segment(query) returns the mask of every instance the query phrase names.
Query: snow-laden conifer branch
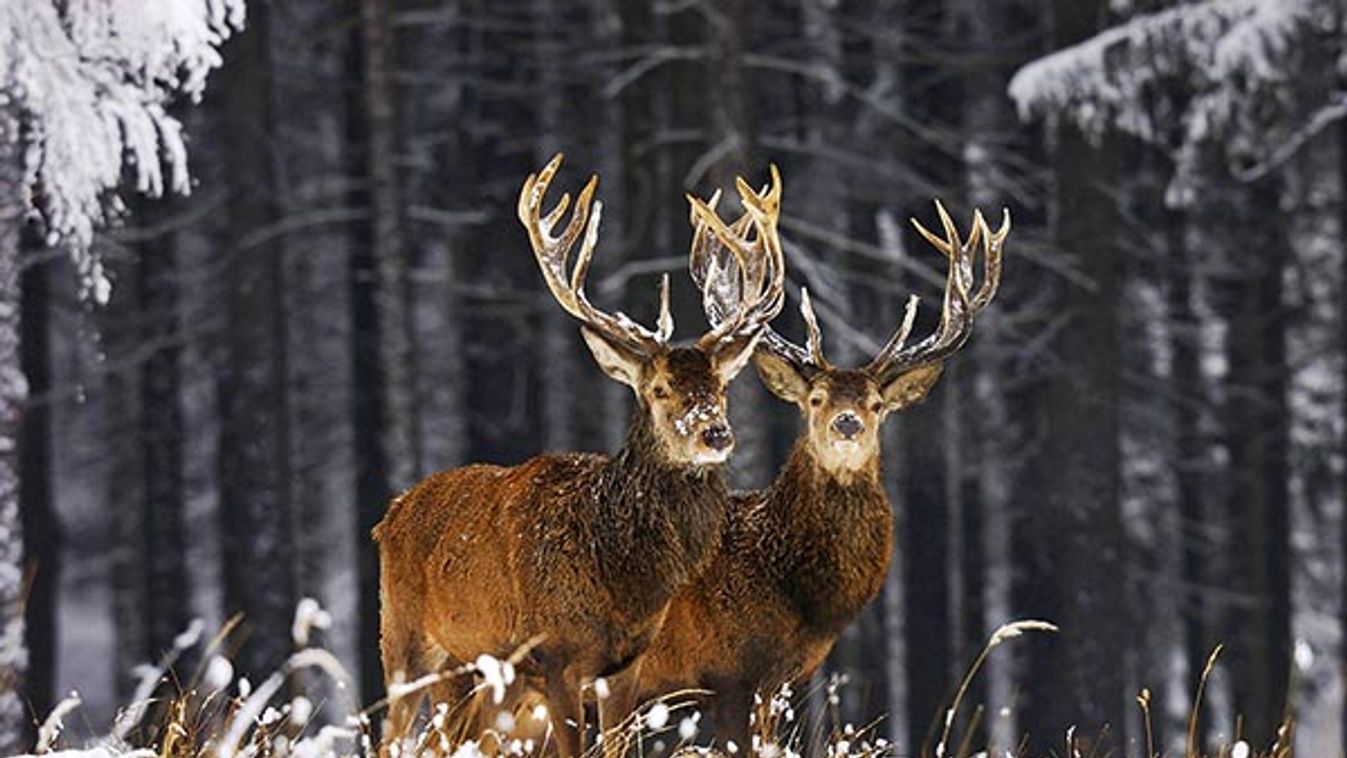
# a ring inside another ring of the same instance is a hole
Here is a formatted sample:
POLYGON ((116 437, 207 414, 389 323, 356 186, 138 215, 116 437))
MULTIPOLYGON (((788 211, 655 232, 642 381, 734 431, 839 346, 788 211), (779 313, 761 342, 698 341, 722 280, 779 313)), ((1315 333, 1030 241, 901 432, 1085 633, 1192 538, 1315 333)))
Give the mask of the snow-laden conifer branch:
POLYGON ((111 3, 102 0, 37 1, 0 3, 0 105, 21 119, 27 203, 43 222, 48 244, 68 246, 76 263, 84 291, 100 302, 107 299, 111 287, 97 257, 90 252, 94 230, 124 210, 116 191, 125 178, 136 192, 152 196, 191 190, 182 124, 168 109, 177 97, 200 100, 208 73, 222 63, 219 46, 244 23, 244 0, 129 0, 111 3))
POLYGON ((1342 100, 1343 93, 1292 79, 1293 59, 1314 53, 1317 41, 1334 38, 1338 0, 1207 0, 1134 17, 1083 41, 1027 64, 1011 80, 1008 91, 1023 117, 1067 118, 1092 139, 1116 131, 1171 150, 1179 170, 1176 202, 1191 196, 1188 184, 1203 146, 1218 145, 1237 174, 1250 172, 1248 167, 1286 159, 1270 153, 1317 114, 1341 117, 1345 111, 1325 108, 1342 100))

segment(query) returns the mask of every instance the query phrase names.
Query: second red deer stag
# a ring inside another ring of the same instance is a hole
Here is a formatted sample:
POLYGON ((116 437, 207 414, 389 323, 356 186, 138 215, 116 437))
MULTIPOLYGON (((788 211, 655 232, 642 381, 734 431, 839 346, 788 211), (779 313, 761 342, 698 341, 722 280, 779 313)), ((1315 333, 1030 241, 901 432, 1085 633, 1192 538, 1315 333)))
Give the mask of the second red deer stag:
MULTIPOLYGON (((800 306, 807 329, 807 348, 790 342, 769 328, 754 357, 755 366, 772 393, 798 407, 804 423, 786 463, 767 489, 736 495, 715 559, 674 598, 663 626, 644 657, 614 682, 612 699, 606 705, 617 720, 640 700, 691 686, 713 691, 715 726, 720 739, 750 750, 749 723, 755 693, 768 694, 784 683, 807 679, 824 659, 837 636, 879 592, 892 555, 892 514, 881 477, 879 428, 887 416, 922 400, 940 375, 944 361, 967 341, 975 315, 992 301, 999 283, 1002 245, 1009 230, 1009 214, 994 234, 978 212, 967 241, 963 241, 943 207, 937 206, 946 236, 939 238, 916 223, 918 230, 949 259, 941 321, 933 335, 909 347, 905 342, 914 324, 916 299, 910 300, 902 325, 868 365, 855 369, 834 366, 823 356, 821 332, 806 290, 800 306), (983 253, 985 278, 974 293, 974 255, 983 253)), ((699 214, 690 269, 703 290, 705 309, 713 324, 740 309, 742 293, 727 276, 725 245, 745 230, 747 217, 725 229, 713 214, 699 214)))
MULTIPOLYGON (((544 215, 542 199, 560 164, 560 154, 523 186, 517 209, 547 285, 558 303, 581 323, 583 339, 604 373, 634 390, 636 400, 626 442, 617 454, 545 454, 513 467, 473 465, 432 475, 395 500, 374 533, 380 547, 382 657, 387 685, 455 667, 485 653, 503 657, 532 644, 519 669, 544 694, 562 755, 573 758, 583 749, 582 682, 621 670, 642 653, 658 628, 672 595, 705 563, 720 531, 728 496, 723 468, 734 442, 726 414, 726 385, 747 363, 766 325, 783 307, 784 266, 776 230, 782 184, 774 168, 770 192, 744 194, 753 236, 734 238, 735 282, 746 291, 742 307, 689 346, 673 346, 666 276, 657 329, 642 328, 623 314, 602 312, 588 301, 584 285, 596 239, 602 203, 593 200, 597 176, 577 196, 574 213, 559 234, 552 233, 569 205, 569 194, 544 215), (573 269, 567 260, 576 241, 582 241, 573 269)), ((404 735, 420 704, 410 696, 391 702, 387 730, 394 740, 404 735)), ((440 687, 435 700, 467 693, 440 687)))

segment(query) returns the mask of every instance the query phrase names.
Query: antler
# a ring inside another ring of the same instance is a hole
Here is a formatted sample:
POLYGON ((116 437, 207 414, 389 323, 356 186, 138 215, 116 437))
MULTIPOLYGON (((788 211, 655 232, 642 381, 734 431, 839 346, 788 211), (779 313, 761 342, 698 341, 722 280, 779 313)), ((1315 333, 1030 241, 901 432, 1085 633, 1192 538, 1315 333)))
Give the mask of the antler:
POLYGON ((673 321, 669 307, 669 277, 664 275, 661 285, 660 312, 655 332, 643 327, 622 312, 611 314, 597 308, 590 303, 583 288, 597 238, 603 202, 593 199, 598 181, 597 175, 592 176, 578 195, 572 217, 558 236, 553 236, 552 231, 570 204, 570 193, 563 194, 556 207, 544 216, 541 211, 542 200, 563 159, 563 154, 557 153, 538 174, 531 174, 525 182, 518 201, 518 217, 528 232, 535 256, 549 289, 562 308, 591 328, 628 347, 648 355, 667 343, 673 331, 673 321), (584 236, 573 270, 568 273, 568 254, 583 230, 584 236))
POLYGON ((915 345, 904 347, 915 320, 917 300, 914 296, 909 301, 903 324, 865 369, 883 383, 916 366, 941 361, 962 346, 971 332, 974 316, 988 305, 995 295, 999 285, 1003 243, 1010 230, 1010 215, 1008 209, 1003 210, 1001 226, 992 233, 980 211, 974 211, 972 231, 966 241, 961 240, 956 226, 938 199, 936 205, 945 236, 940 238, 912 218, 912 223, 920 234, 950 260, 940 324, 934 333, 915 345), (980 243, 984 258, 984 279, 976 294, 972 293, 974 276, 974 259, 980 243))
POLYGON ((784 306, 785 264, 777 227, 779 217, 782 183, 777 166, 770 167, 771 185, 756 193, 742 178, 736 178, 736 186, 746 213, 728 226, 714 210, 721 195, 717 190, 708 204, 689 194, 690 218, 694 231, 689 264, 694 280, 703 291, 703 301, 712 329, 698 341, 704 349, 763 330, 784 306), (756 232, 752 240, 747 237, 750 224, 756 232), (733 258, 733 267, 725 255, 726 251, 733 258), (720 244, 713 247, 712 239, 720 244))
MULTIPOLYGON (((694 212, 693 216, 694 232, 689 262, 691 276, 702 292, 703 309, 712 325, 720 324, 739 307, 741 286, 735 274, 739 267, 732 267, 726 257, 729 250, 719 236, 694 212)), ((802 288, 800 308, 807 330, 807 347, 801 347, 776 332, 770 325, 766 327, 760 345, 793 364, 798 370, 827 369, 830 365, 822 353, 822 336, 807 288, 802 288)), ((728 227, 734 234, 743 237, 752 221, 752 215, 748 210, 728 227)), ((721 197, 718 190, 705 205, 713 211, 721 197)), ((765 186, 757 195, 761 197, 769 192, 765 186)))

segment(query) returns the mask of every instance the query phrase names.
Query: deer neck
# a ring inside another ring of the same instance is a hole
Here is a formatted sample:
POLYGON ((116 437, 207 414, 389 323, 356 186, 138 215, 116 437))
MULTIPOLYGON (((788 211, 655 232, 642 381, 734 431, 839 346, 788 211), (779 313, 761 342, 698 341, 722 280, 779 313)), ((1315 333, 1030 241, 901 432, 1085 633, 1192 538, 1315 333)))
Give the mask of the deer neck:
POLYGON ((832 473, 820 464, 802 435, 768 494, 778 520, 791 566, 782 579, 788 594, 795 600, 807 626, 820 634, 836 634, 873 598, 885 576, 892 551, 892 511, 882 483, 878 459, 856 471, 832 473))
POLYGON ((661 609, 674 592, 703 566, 719 538, 729 501, 724 465, 673 465, 659 453, 658 443, 646 412, 636 408, 623 449, 612 457, 601 473, 598 492, 599 516, 596 527, 603 549, 600 554, 601 573, 613 594, 637 616, 661 609))
MULTIPOLYGON (((833 506, 854 507, 864 510, 875 507, 875 498, 881 499, 886 510, 888 505, 882 482, 879 455, 874 456, 861 467, 843 472, 826 468, 815 453, 806 435, 802 433, 795 443, 791 452, 773 484, 773 489, 782 491, 775 494, 791 502, 795 508, 815 509, 833 506)), ((844 515, 839 512, 836 517, 840 518, 844 515)))

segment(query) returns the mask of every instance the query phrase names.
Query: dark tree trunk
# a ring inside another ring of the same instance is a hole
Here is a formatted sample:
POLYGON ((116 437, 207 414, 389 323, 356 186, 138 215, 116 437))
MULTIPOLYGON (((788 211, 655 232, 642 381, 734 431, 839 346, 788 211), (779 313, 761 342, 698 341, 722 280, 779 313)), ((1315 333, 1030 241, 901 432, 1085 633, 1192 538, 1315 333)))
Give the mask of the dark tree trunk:
POLYGON ((369 532, 382 517, 393 491, 411 485, 419 458, 411 404, 414 393, 403 217, 397 168, 398 132, 397 95, 393 76, 395 47, 391 17, 392 0, 357 0, 359 22, 351 37, 349 64, 351 86, 347 112, 354 206, 368 210, 368 220, 357 225, 350 260, 353 333, 354 411, 357 469, 356 481, 360 627, 359 642, 361 692, 368 701, 383 690, 378 650, 378 582, 377 551, 369 532))
POLYGON ((1225 613, 1224 638, 1236 711, 1243 716, 1244 734, 1255 745, 1271 745, 1285 707, 1291 655, 1290 632, 1290 555, 1288 469, 1289 436, 1286 401, 1286 323, 1289 316, 1282 297, 1282 274, 1291 252, 1282 215, 1261 210, 1280 206, 1281 188, 1277 180, 1262 180, 1250 188, 1221 214, 1232 233, 1228 249, 1234 251, 1234 279, 1219 287, 1218 307, 1229 319, 1227 392, 1222 418, 1227 434, 1229 500, 1225 517, 1230 541, 1222 549, 1241 558, 1230 562, 1226 589, 1241 599, 1225 613))
MULTIPOLYGON (((593 129, 601 174, 616 179, 607 186, 620 188, 622 212, 610 221, 604 220, 608 238, 622 242, 610 246, 607 254, 615 264, 652 247, 641 240, 648 239, 653 213, 648 163, 639 153, 639 142, 655 130, 652 115, 652 77, 643 77, 622 96, 612 97, 600 92, 598 128, 593 129)), ((589 0, 594 30, 591 34, 604 51, 615 51, 643 44, 651 33, 650 10, 648 5, 617 0, 589 0)), ((616 450, 626 435, 625 421, 629 416, 630 391, 617 382, 604 382, 601 387, 601 413, 589 417, 594 449, 616 450)), ((608 80, 622 69, 622 64, 615 61, 596 70, 598 76, 608 80)), ((613 302, 624 302, 631 288, 625 285, 612 293, 613 302)))
MULTIPOLYGON (((1059 623, 1062 633, 1053 643, 1036 645, 1034 703, 1025 724, 1037 753, 1060 746, 1063 733, 1074 724, 1086 745, 1107 728, 1111 745, 1124 745, 1127 697, 1122 661, 1127 653, 1134 616, 1126 606, 1124 544, 1120 512, 1119 424, 1120 378, 1117 314, 1120 274, 1114 240, 1114 204, 1106 189, 1113 171, 1111 146, 1094 147, 1070 127, 1059 128, 1055 153, 1054 231, 1058 245, 1089 279, 1089 286, 1067 285, 1059 302, 1069 318, 1052 349, 1063 361, 1038 392, 1045 421, 1045 445, 1035 460, 1038 502, 1032 505, 1029 523, 1039 572, 1027 578, 1024 613, 1059 623)), ((1058 0, 1053 4, 1056 43, 1061 47, 1086 38, 1097 31, 1107 3, 1058 0)))
MULTIPOLYGON (((923 406, 909 410, 889 423, 902 424, 909 443, 904 454, 905 478, 906 532, 902 544, 910 620, 907 625, 909 652, 908 716, 913 734, 913 746, 933 749, 943 723, 943 709, 953 693, 964 664, 958 657, 966 627, 963 618, 965 594, 961 574, 967 510, 959 458, 952 450, 958 430, 947 423, 959 416, 957 383, 965 371, 948 370, 923 406)), ((902 109, 927 127, 957 135, 962 128, 961 93, 941 65, 928 58, 912 57, 905 59, 900 72, 902 90, 909 95, 902 109)), ((925 179, 947 186, 961 186, 964 178, 948 150, 928 139, 912 139, 905 147, 906 157, 925 179)), ((952 10, 939 0, 905 0, 902 7, 909 19, 909 33, 945 37, 952 10)), ((906 214, 930 225, 935 211, 927 190, 910 187, 901 196, 906 214)), ((941 272, 945 267, 936 250, 910 231, 905 238, 911 254, 941 272)), ((935 308, 923 308, 915 332, 925 335, 936 327, 935 308)), ((925 284, 913 288, 927 303, 939 301, 940 293, 925 284)), ((957 222, 964 229, 971 214, 956 212, 957 222)))
MULTIPOLYGON (((1012 460, 1021 443, 1022 431, 1008 405, 1005 384, 1012 367, 1003 356, 1008 330, 1002 327, 1004 310, 997 308, 979 319, 969 359, 969 437, 961 444, 975 460, 970 464, 976 483, 969 486, 964 549, 964 579, 967 602, 965 647, 956 665, 968 665, 968 656, 1001 625, 1015 618, 1011 591, 1013 577, 1011 492, 1012 460)), ((1015 199, 1005 195, 1000 177, 1005 161, 1002 144, 1013 120, 1004 93, 1007 20, 1003 5, 993 0, 973 0, 964 3, 954 28, 964 35, 971 55, 961 116, 964 135, 964 180, 969 201, 994 220, 1001 206, 1014 205, 1015 199)), ((973 702, 984 702, 988 755, 1011 750, 1020 737, 1013 704, 1018 676, 1018 648, 1008 645, 991 656, 979 681, 984 697, 972 697, 973 702)), ((1000 296, 1002 303, 1012 300, 1013 290, 1000 296)))
POLYGON ((1165 256, 1168 263, 1168 304, 1172 361, 1171 377, 1175 459, 1172 465, 1181 520, 1182 586, 1188 589, 1183 593, 1184 653, 1189 671, 1188 691, 1193 693, 1207 657, 1219 641, 1220 630, 1213 605, 1203 588, 1215 587, 1220 579, 1212 574, 1225 552, 1208 535, 1214 523, 1207 480, 1209 443, 1201 422, 1207 401, 1201 366, 1200 326, 1194 303, 1197 268, 1185 240, 1186 214, 1171 211, 1165 214, 1165 256))
MULTIPOLYGON (((155 651, 148 641, 150 616, 147 611, 146 556, 144 552, 146 504, 144 483, 146 447, 143 443, 141 373, 133 366, 119 366, 104 378, 102 432, 109 439, 126 440, 127 444, 118 445, 110 452, 105 473, 104 493, 108 503, 113 536, 111 554, 111 587, 114 623, 117 637, 114 663, 118 697, 129 697, 136 686, 135 667, 155 659, 155 651)), ((132 355, 140 341, 141 309, 138 277, 134 275, 134 262, 127 261, 125 265, 113 265, 111 273, 117 283, 109 302, 99 314, 103 345, 110 356, 132 355)))
POLYGON ((251 9, 248 29, 232 41, 220 82, 225 110, 226 179, 229 189, 226 364, 219 393, 221 432, 219 452, 221 532, 226 613, 243 612, 248 636, 237 659, 239 671, 257 680, 278 669, 291 649, 290 627, 296 600, 289 495, 288 427, 283 248, 273 231, 279 215, 271 132, 275 123, 272 98, 269 7, 262 4, 251 9))
MULTIPOLYGON (((568 44, 568 25, 565 10, 571 3, 554 0, 533 0, 534 52, 537 69, 537 93, 533 99, 536 109, 538 139, 535 160, 540 167, 558 151, 579 148, 578 141, 570 130, 583 115, 565 106, 569 95, 565 82, 573 59, 568 44)), ((542 448, 551 451, 573 451, 576 442, 574 404, 577 350, 582 350, 576 337, 576 322, 552 301, 550 294, 543 292, 541 296, 541 328, 538 334, 538 390, 541 408, 542 448)), ((587 174, 595 169, 591 166, 576 167, 587 174)), ((612 232, 606 224, 604 231, 606 237, 612 232)))
POLYGON ((50 265, 37 259, 37 254, 44 252, 34 229, 27 227, 23 236, 22 311, 22 365, 30 396, 24 415, 20 457, 21 486, 20 495, 24 537, 28 546, 26 568, 31 578, 25 611, 29 664, 27 687, 28 707, 40 717, 45 717, 54 704, 57 606, 61 547, 51 488, 51 455, 52 425, 51 402, 47 396, 51 389, 50 317, 51 313, 50 265))
POLYGON ((950 517, 946 507, 946 470, 941 444, 941 394, 946 388, 937 388, 931 402, 908 410, 888 423, 902 426, 903 444, 901 452, 903 503, 906 514, 901 544, 906 601, 911 617, 906 625, 908 652, 908 718, 912 732, 912 747, 933 750, 939 732, 941 711, 954 685, 949 676, 952 659, 952 641, 950 637, 950 578, 946 571, 950 517))
POLYGON ((184 523, 185 492, 184 481, 184 436, 180 371, 181 343, 178 303, 178 271, 174 238, 169 234, 161 234, 139 250, 140 344, 151 350, 140 370, 140 441, 143 447, 143 521, 139 544, 144 569, 143 586, 147 660, 170 648, 175 637, 185 629, 192 615, 189 604, 184 523))
MULTIPOLYGON (((465 326, 468 315, 464 293, 467 267, 462 261, 466 246, 463 238, 479 233, 475 226, 446 231, 439 227, 422 227, 408 220, 408 255, 413 255, 418 269, 411 275, 414 326, 413 349, 417 355, 415 411, 422 471, 440 470, 466 462, 468 414, 465 391, 470 362, 465 361, 467 336, 465 326)), ((416 41, 399 45, 403 51, 410 49, 414 60, 424 60, 435 79, 421 89, 400 93, 399 114, 408 140, 443 133, 445 121, 466 122, 472 117, 465 103, 469 84, 464 73, 472 64, 464 55, 465 23, 418 30, 416 41), (445 96, 445 82, 450 82, 450 96, 445 96)), ((468 143, 461 129, 439 149, 439 158, 422 173, 419 185, 414 186, 411 174, 404 182, 409 207, 416 203, 446 204, 452 208, 474 209, 482 201, 471 176, 468 143)), ((419 7, 465 13, 466 1, 420 0, 419 7)))

